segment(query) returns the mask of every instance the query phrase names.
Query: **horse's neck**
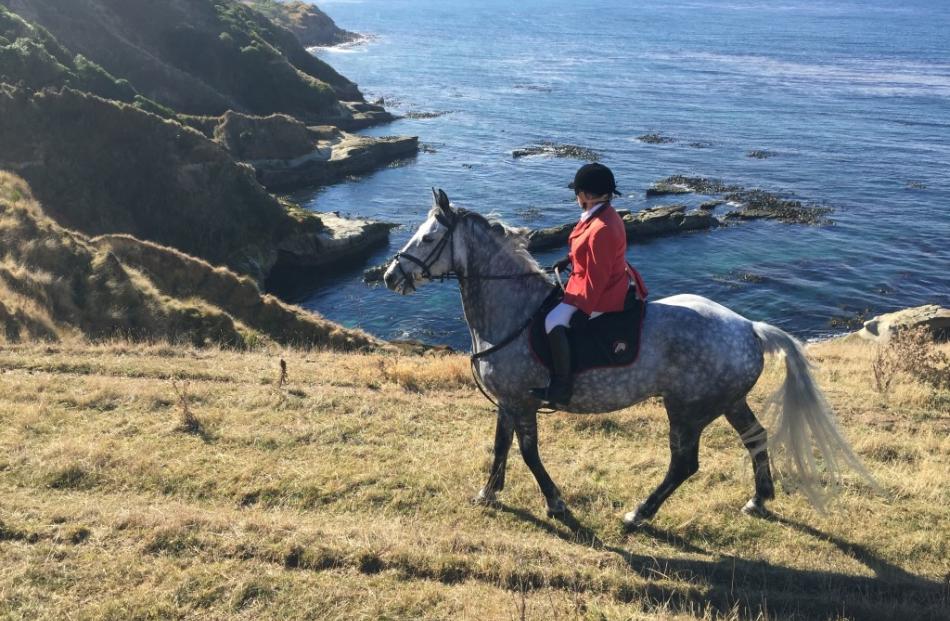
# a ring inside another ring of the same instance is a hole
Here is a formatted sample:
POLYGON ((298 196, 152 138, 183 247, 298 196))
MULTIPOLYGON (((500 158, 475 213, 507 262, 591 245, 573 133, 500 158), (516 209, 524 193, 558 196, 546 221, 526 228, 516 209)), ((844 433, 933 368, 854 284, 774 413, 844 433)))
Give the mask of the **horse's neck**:
POLYGON ((478 279, 477 274, 492 276, 531 273, 536 268, 515 251, 508 242, 494 237, 468 244, 466 248, 468 271, 472 277, 460 279, 460 285, 464 314, 472 335, 474 350, 479 351, 499 342, 513 334, 536 311, 552 289, 550 282, 541 274, 509 279, 478 279))

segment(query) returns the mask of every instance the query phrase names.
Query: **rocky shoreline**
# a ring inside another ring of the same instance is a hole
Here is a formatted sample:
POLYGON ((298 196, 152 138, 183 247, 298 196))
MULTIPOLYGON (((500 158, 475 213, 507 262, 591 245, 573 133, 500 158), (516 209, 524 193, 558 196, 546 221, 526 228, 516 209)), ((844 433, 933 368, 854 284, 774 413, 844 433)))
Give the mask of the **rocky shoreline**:
MULTIPOLYGON (((678 233, 711 229, 720 225, 719 219, 702 210, 687 211, 687 206, 674 204, 649 208, 633 213, 628 210, 618 210, 626 230, 628 242, 639 241, 678 233)), ((576 223, 572 221, 558 226, 532 230, 527 233, 528 245, 529 250, 542 250, 566 245, 569 236, 576 223)))

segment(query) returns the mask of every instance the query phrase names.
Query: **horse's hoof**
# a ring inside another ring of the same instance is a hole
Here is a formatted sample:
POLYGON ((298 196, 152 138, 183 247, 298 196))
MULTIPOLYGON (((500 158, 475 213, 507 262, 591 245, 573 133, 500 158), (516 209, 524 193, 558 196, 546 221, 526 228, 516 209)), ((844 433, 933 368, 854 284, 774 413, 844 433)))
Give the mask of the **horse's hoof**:
POLYGON ((553 502, 549 502, 547 508, 547 516, 550 518, 562 517, 568 514, 568 508, 565 502, 560 497, 553 502))
POLYGON ((472 503, 476 505, 487 506, 494 506, 498 504, 496 492, 483 488, 476 495, 472 500, 472 503))
POLYGON ((635 530, 645 525, 649 521, 650 517, 645 516, 642 512, 643 505, 641 505, 634 511, 626 513, 623 517, 623 525, 628 530, 635 530))
POLYGON ((771 514, 765 506, 764 502, 756 498, 752 498, 741 509, 742 513, 754 517, 767 517, 771 514))

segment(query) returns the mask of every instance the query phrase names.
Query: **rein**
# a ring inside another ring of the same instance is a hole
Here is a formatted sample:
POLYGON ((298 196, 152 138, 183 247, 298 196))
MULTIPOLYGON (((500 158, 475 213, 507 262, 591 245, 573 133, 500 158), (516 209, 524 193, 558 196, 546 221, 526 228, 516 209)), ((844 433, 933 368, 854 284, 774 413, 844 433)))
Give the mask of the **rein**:
POLYGON ((470 356, 470 364, 473 378, 477 387, 486 399, 496 407, 500 407, 498 403, 489 395, 477 371, 477 361, 485 357, 502 349, 516 340, 531 324, 538 313, 550 300, 556 296, 558 289, 554 288, 534 311, 529 314, 525 322, 505 338, 489 348, 481 351, 475 351, 470 356))

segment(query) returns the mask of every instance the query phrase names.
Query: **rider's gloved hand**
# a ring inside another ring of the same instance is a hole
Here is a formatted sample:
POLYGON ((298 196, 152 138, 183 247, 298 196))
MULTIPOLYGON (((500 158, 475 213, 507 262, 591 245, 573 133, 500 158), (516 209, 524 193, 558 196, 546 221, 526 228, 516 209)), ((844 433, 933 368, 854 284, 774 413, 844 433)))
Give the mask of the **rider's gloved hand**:
POLYGON ((566 269, 571 265, 571 261, 570 256, 565 256, 565 257, 557 261, 552 265, 552 269, 560 271, 564 271, 566 269))

